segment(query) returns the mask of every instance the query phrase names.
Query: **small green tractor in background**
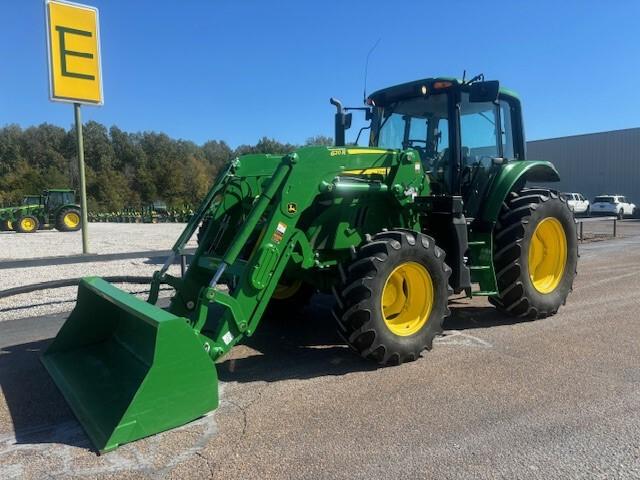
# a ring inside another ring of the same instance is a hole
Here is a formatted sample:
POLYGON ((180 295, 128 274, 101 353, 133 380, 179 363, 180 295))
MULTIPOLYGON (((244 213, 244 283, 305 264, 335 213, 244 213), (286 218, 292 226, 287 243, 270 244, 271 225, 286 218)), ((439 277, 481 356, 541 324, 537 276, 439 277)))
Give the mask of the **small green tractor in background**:
POLYGON ((255 333, 266 311, 288 316, 315 291, 332 293, 335 299, 334 317, 339 335, 358 354, 381 365, 396 365, 418 359, 442 331, 451 293, 486 296, 502 312, 515 317, 533 319, 555 314, 571 292, 578 260, 575 222, 565 200, 553 190, 527 186, 529 182, 558 182, 559 174, 550 162, 526 159, 521 103, 514 93, 501 88, 497 82, 477 77, 469 81, 446 78, 429 78, 384 89, 369 96, 366 107, 345 108, 335 99, 335 147, 308 146, 286 155, 249 154, 233 160, 221 174, 173 247, 173 254, 154 275, 147 303, 95 277, 83 279, 79 287, 77 305, 41 360, 100 452, 188 422, 218 407, 216 362, 242 339, 255 333), (368 146, 345 145, 345 130, 351 126, 351 110, 364 110, 370 129, 368 146), (198 229, 198 247, 183 277, 170 276, 166 271, 198 229), (168 284, 176 290, 167 309, 155 306, 161 284, 168 284))
POLYGON ((40 195, 28 195, 24 197, 21 206, 0 208, 0 230, 5 231, 15 231, 21 233, 32 233, 40 229, 47 229, 54 228, 62 232, 78 231, 81 227, 81 216, 80 207, 75 201, 75 191, 68 189, 47 189, 40 195))

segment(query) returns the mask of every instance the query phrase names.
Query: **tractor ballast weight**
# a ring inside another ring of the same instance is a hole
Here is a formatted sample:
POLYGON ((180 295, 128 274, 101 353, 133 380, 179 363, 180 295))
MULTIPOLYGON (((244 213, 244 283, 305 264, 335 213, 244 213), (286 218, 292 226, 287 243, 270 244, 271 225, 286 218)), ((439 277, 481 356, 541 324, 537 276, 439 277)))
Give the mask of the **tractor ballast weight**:
MULTIPOLYGON (((306 287, 335 294, 338 332, 361 355, 386 365, 415 360, 441 330, 450 291, 489 296, 498 308, 519 316, 543 316, 554 313, 565 299, 575 274, 574 235, 559 197, 539 189, 525 190, 525 180, 555 181, 559 175, 549 162, 525 160, 518 99, 508 92, 499 92, 512 106, 512 159, 502 155, 472 163, 468 171, 459 168, 464 148, 457 144, 459 119, 450 118, 448 151, 436 152, 435 164, 429 157, 429 146, 442 137, 429 124, 424 139, 411 139, 407 112, 393 119, 404 133, 400 149, 383 141, 385 123, 404 98, 426 101, 430 95, 444 95, 434 112, 418 115, 421 122, 454 112, 462 94, 479 87, 449 79, 426 79, 377 92, 370 97, 372 125, 370 146, 305 147, 287 155, 245 155, 233 161, 221 173, 173 247, 173 254, 154 276, 147 304, 94 277, 82 281, 75 309, 43 357, 44 364, 100 452, 189 421, 217 407, 218 397, 214 363, 245 337, 253 335, 270 303, 291 301, 306 287), (166 271, 198 229, 198 247, 183 278, 171 276, 166 271), (155 307, 161 283, 172 286, 176 291, 167 310, 155 307), (539 237, 560 242, 557 255, 551 257, 530 230, 540 225, 539 237), (518 205, 522 231, 506 224, 515 216, 503 209, 518 205), (507 241, 532 248, 514 260, 524 247, 512 248, 507 241), (513 286, 505 285, 504 271, 517 282, 513 286), (523 222, 527 204, 532 222, 523 222), (529 254, 529 270, 519 268, 529 254), (406 140, 424 142, 420 149, 406 140), (457 172, 448 177, 447 168, 457 172)), ((334 101, 341 117, 336 117, 336 139, 349 124, 339 103, 334 101)), ((485 108, 501 108, 494 98, 485 108)))

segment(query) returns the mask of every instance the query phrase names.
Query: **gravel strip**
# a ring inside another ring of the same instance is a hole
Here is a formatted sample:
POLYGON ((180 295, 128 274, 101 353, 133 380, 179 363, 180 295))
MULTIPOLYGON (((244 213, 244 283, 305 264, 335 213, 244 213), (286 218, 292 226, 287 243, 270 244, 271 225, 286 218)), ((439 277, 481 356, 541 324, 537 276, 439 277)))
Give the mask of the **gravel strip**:
MULTIPOLYGON (((129 252, 152 250, 166 250, 170 249, 186 225, 182 223, 142 224, 92 223, 89 227, 89 252, 99 254, 129 252)), ((13 232, 0 232, 0 260, 33 258, 42 257, 81 254, 82 250, 81 232, 59 232, 55 230, 45 230, 30 234, 20 234, 13 232)), ((196 247, 195 237, 186 247, 196 247)))
MULTIPOLYGON (((7 270, 0 270, 0 284, 3 289, 38 283, 51 280, 89 276, 112 276, 117 275, 150 276, 162 266, 151 262, 147 259, 135 259, 133 260, 89 263, 51 267, 41 267, 7 270)), ((42 290, 0 299, 0 321, 36 316, 46 315, 70 311, 74 306, 78 287, 65 287, 63 288, 42 290)), ((130 292, 141 292, 139 296, 146 298, 147 285, 137 284, 117 284, 118 287, 130 292)), ((169 274, 180 276, 180 265, 173 265, 169 270, 169 274)), ((172 290, 161 291, 161 296, 171 295, 172 290)))
MULTIPOLYGON (((113 276, 117 275, 140 276, 150 276, 162 266, 163 259, 140 258, 114 261, 83 263, 39 267, 19 268, 0 270, 0 290, 54 280, 92 276, 113 276)), ((90 225, 90 252, 102 254, 170 249, 177 238, 184 228, 186 224, 119 224, 99 223, 90 225)), ((0 261, 39 257, 77 254, 81 252, 81 232, 65 233, 52 231, 40 231, 35 234, 18 234, 14 232, 1 232, 0 237, 0 261)), ((0 299, 0 321, 36 316, 47 315, 70 311, 76 303, 77 286, 44 290, 0 299)), ((138 284, 121 284, 117 287, 130 292, 138 292, 138 296, 145 298, 148 286, 138 284)), ((180 276, 180 265, 173 265, 169 270, 170 274, 180 276)), ((173 290, 168 289, 161 292, 160 296, 170 296, 173 290)), ((196 247, 195 237, 186 247, 196 247)))

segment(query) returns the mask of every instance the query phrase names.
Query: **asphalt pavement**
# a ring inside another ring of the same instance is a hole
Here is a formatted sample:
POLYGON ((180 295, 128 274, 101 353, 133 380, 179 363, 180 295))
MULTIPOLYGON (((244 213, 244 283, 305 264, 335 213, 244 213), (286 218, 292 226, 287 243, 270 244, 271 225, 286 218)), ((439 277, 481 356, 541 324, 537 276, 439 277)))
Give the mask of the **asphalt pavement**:
POLYGON ((640 221, 624 221, 624 237, 583 245, 574 291, 558 314, 545 320, 518 322, 497 313, 484 298, 451 300, 452 316, 445 321, 446 334, 420 360, 396 367, 380 368, 354 355, 336 336, 329 312, 331 298, 319 295, 300 316, 265 321, 256 334, 219 364, 222 404, 216 412, 184 427, 129 444, 99 457, 37 359, 64 320, 64 315, 0 322, 0 478, 192 478, 257 479, 300 478, 479 479, 640 478, 640 221))

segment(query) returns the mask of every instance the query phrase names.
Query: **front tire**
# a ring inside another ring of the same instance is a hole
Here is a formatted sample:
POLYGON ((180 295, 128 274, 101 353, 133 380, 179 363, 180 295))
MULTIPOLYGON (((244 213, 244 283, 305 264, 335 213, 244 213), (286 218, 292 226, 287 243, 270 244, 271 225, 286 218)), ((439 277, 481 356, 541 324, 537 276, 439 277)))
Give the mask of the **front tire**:
POLYGON ((15 228, 18 233, 35 233, 39 227, 39 222, 36 217, 30 215, 26 215, 19 218, 15 224, 15 228))
POLYGON ((336 298, 335 317, 338 323, 338 332, 351 348, 362 356, 383 365, 399 364, 417 359, 423 350, 431 350, 434 337, 442 332, 442 322, 449 313, 447 304, 449 292, 448 280, 452 270, 444 263, 445 252, 437 247, 433 238, 407 229, 378 233, 358 249, 355 258, 343 271, 343 282, 333 291, 336 298))
POLYGON ((572 214, 564 199, 553 191, 532 188, 511 193, 504 203, 494 234, 494 261, 499 294, 489 299, 498 309, 512 316, 534 319, 553 315, 565 301, 571 291, 577 268, 578 248, 576 225, 572 214))

